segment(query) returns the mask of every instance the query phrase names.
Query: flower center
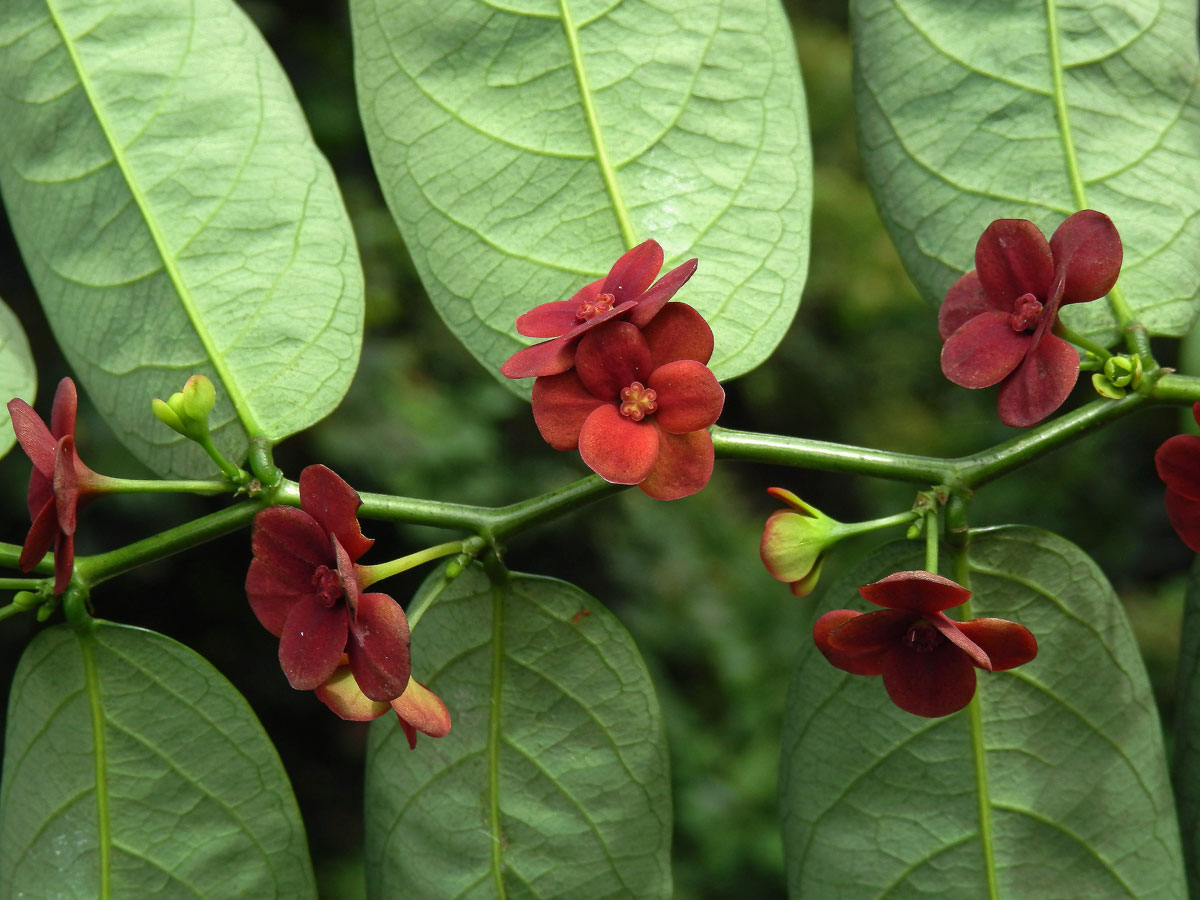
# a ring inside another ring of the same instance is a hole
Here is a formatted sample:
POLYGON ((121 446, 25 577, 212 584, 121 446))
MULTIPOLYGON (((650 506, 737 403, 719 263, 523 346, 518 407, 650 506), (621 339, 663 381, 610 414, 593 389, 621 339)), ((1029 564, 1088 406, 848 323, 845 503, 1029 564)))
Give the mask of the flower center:
POLYGON ((919 653, 931 652, 940 646, 944 638, 935 626, 924 620, 919 620, 910 627, 904 637, 904 642, 909 649, 919 653))
POLYGON ((1033 330, 1039 322, 1043 307, 1042 303, 1031 293, 1027 293, 1016 300, 1012 313, 1009 320, 1012 328, 1015 332, 1020 333, 1033 330))
POLYGON ((337 572, 324 565, 319 565, 314 571, 311 581, 317 592, 319 602, 326 607, 332 607, 342 595, 343 591, 337 572))
POLYGON ((615 306, 615 296, 610 293, 600 293, 592 300, 582 300, 576 312, 576 320, 585 321, 592 319, 596 315, 610 311, 615 306))
POLYGON ((657 408, 657 395, 654 390, 646 388, 639 382, 635 381, 620 391, 621 402, 619 410, 621 414, 636 422, 640 421, 648 414, 655 412, 657 408))

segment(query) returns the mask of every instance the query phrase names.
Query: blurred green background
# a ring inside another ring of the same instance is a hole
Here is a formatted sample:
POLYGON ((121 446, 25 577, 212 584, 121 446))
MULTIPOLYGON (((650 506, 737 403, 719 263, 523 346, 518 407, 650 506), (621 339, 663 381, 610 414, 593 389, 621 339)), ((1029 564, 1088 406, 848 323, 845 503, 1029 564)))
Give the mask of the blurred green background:
MULTIPOLYGON (((655 503, 633 490, 514 541, 508 554, 511 567, 570 579, 609 605, 629 627, 646 656, 666 713, 676 799, 675 876, 679 899, 786 896, 775 799, 781 715, 794 652, 809 637, 811 601, 798 600, 765 573, 757 557, 762 521, 777 504, 764 493, 771 484, 785 486, 844 522, 907 509, 917 486, 723 462, 704 493, 672 504, 655 503)), ((324 461, 360 489, 485 504, 510 503, 586 473, 576 455, 556 453, 540 441, 526 406, 484 374, 444 328, 425 298, 374 180, 356 114, 348 20, 343 4, 310 0, 244 0, 292 78, 320 145, 331 158, 359 237, 367 283, 367 336, 360 371, 343 406, 319 426, 279 447, 277 460, 292 478, 309 462, 324 461)), ((884 232, 864 183, 855 148, 849 38, 844 3, 788 3, 807 84, 816 178, 812 264, 800 314, 772 361, 730 385, 723 425, 938 456, 967 454, 1013 435, 996 419, 993 391, 967 392, 944 381, 937 364, 936 299, 917 297, 884 232)), ((277 743, 305 816, 323 899, 350 900, 363 896, 360 812, 365 726, 338 723, 311 695, 290 690, 276 663, 276 640, 255 624, 242 593, 243 569, 225 560, 250 561, 245 533, 105 584, 93 598, 100 616, 164 631, 204 654, 244 692, 277 743)), ((1192 557, 1166 523, 1151 457, 1157 444, 1181 427, 1179 411, 1154 409, 1069 447, 981 491, 971 509, 974 525, 1026 522, 1064 534, 1097 558, 1130 608, 1168 727, 1184 575, 1192 557)), ((87 509, 78 541, 81 554, 110 548, 214 508, 213 500, 115 498, 87 509)), ((0 291, 28 328, 42 376, 37 408, 43 412, 66 366, 56 351, 6 226, 0 222, 0 291)), ((141 474, 83 400, 79 445, 92 468, 117 476, 141 474)), ((0 462, 3 539, 19 543, 28 527, 24 503, 29 464, 18 451, 0 462)), ((0 627, 0 682, 6 685, 34 625, 24 616, 0 627)), ((444 538, 444 532, 367 522, 366 533, 385 543, 416 548, 444 538)), ((830 584, 840 562, 873 546, 866 538, 844 548, 822 580, 830 584)), ((1169 364, 1174 349, 1164 344, 1159 359, 1169 364)), ((1086 378, 1077 399, 1089 399, 1086 378)), ((405 584, 388 584, 402 598, 405 584)))

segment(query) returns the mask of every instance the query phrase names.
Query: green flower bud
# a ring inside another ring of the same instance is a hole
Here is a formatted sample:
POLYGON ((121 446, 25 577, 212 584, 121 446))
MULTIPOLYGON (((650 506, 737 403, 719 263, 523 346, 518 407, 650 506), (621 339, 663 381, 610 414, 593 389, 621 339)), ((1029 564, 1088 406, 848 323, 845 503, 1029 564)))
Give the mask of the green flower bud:
POLYGON ((840 539, 842 528, 838 522, 805 503, 789 491, 779 488, 770 488, 767 492, 788 504, 792 509, 778 510, 770 515, 765 525, 760 547, 760 555, 769 573, 778 580, 788 582, 795 596, 805 596, 813 590, 818 579, 825 552, 840 539))
POLYGON ((155 416, 174 431, 187 436, 183 423, 174 409, 167 403, 158 398, 152 399, 152 409, 155 416))
POLYGON ((199 374, 190 377, 186 383, 181 395, 183 408, 192 420, 205 423, 215 404, 215 389, 211 381, 203 375, 199 374))
POLYGON ((1125 388, 1115 384, 1102 373, 1098 372, 1092 375, 1092 382, 1097 393, 1106 398, 1117 400, 1122 399, 1126 393, 1125 388))
POLYGON ((43 597, 37 593, 29 591, 19 591, 14 596, 12 602, 16 608, 25 611, 30 610, 42 602, 43 597))
POLYGON ((152 401, 152 408, 156 417, 173 430, 185 437, 203 444, 208 438, 208 416, 215 402, 215 389, 209 379, 202 375, 194 375, 188 379, 182 391, 173 393, 165 402, 157 398, 152 401))

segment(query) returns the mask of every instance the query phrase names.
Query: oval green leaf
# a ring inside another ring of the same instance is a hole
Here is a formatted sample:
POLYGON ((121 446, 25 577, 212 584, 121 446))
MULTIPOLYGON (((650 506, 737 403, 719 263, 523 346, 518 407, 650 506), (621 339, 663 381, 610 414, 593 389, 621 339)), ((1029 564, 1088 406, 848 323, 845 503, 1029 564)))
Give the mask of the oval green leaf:
MULTIPOLYGON (((1179 337, 1188 331, 1200 306, 1200 271, 1194 262, 1200 241, 1200 108, 1196 4, 1187 0, 1140 0, 1115 4, 1105 0, 1082 0, 1068 4, 1030 0, 982 4, 945 3, 940 0, 857 0, 852 5, 856 60, 856 90, 862 149, 877 205, 913 279, 924 296, 939 303, 954 280, 972 267, 975 241, 994 218, 1028 218, 1049 234, 1068 214, 1085 207, 1103 211, 1113 219, 1125 244, 1124 264, 1118 286, 1137 317, 1154 333, 1179 337)), ((1076 330, 1107 343, 1116 339, 1113 316, 1104 301, 1065 308, 1064 319, 1076 330)))
MULTIPOLYGON (((924 719, 901 711, 889 702, 880 679, 847 674, 828 664, 806 633, 788 704, 783 750, 781 801, 791 897, 813 897, 1041 898, 1078 897, 1180 898, 1187 896, 1179 838, 1158 717, 1141 657, 1120 602, 1094 562, 1070 542, 1038 529, 1012 527, 973 533, 970 548, 971 617, 995 616, 1019 622, 1034 632, 1040 646, 1037 659, 1012 671, 978 674, 977 704, 943 719, 924 719)), ((831 608, 867 608, 856 589, 895 571, 922 568, 921 549, 910 541, 877 550, 831 587, 813 618, 831 608)))
POLYGON ((504 4, 454 0, 433 7, 421 0, 352 0, 359 102, 365 131, 382 189, 436 309, 464 345, 497 378, 501 362, 530 340, 516 337, 514 318, 538 304, 566 298, 604 273, 626 248, 651 237, 663 245, 670 266, 698 256, 699 270, 678 296, 707 316, 717 339, 711 369, 723 380, 742 374, 762 362, 778 344, 795 314, 807 267, 811 184, 811 159, 803 94, 790 26, 776 0, 631 0, 529 0, 504 4))
POLYGON ((442 739, 421 738, 412 751, 392 714, 372 725, 368 754, 365 814, 369 896, 376 900, 463 897, 637 897, 643 900, 671 897, 669 858, 672 818, 667 754, 659 706, 647 670, 629 634, 610 613, 578 588, 557 580, 515 574, 495 588, 479 566, 471 566, 447 587, 437 575, 429 580, 414 604, 441 590, 414 632, 415 676, 442 697, 453 717, 452 731, 442 739))
POLYGON ((27 337, 19 320, 8 305, 0 300, 0 456, 5 455, 17 442, 7 410, 3 404, 13 398, 20 398, 31 404, 34 402, 37 384, 37 373, 27 337))
POLYGON ((1186 590, 1176 685, 1176 718, 1174 732, 1175 738, 1172 771, 1191 896, 1200 892, 1200 563, 1193 564, 1186 590))
POLYGON ((195 373, 204 373, 217 384, 219 399, 212 418, 217 445, 231 457, 242 458, 248 434, 278 440, 320 420, 340 402, 357 366, 363 315, 362 274, 351 227, 330 167, 315 145, 287 78, 257 30, 232 0, 105 0, 82 4, 48 0, 11 0, 0 20, 0 122, 0 189, 27 266, 57 339, 88 393, 122 441, 150 467, 165 475, 208 475, 213 465, 198 447, 166 428, 149 412, 152 397, 166 398, 195 373))
POLYGON ((316 894, 304 831, 291 789, 276 752, 247 703, 228 681, 199 655, 161 634, 100 621, 82 634, 62 625, 41 632, 24 652, 12 685, 0 797, 0 898, 65 896, 107 899, 143 897, 186 900, 315 899, 316 894))

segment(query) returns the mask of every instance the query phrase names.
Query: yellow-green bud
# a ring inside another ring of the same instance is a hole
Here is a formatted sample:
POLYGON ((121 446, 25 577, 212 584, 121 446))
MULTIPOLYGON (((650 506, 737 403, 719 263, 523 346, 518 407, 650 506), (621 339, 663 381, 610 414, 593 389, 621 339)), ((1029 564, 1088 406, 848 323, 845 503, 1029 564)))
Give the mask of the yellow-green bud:
POLYGON ((204 375, 198 374, 190 377, 186 383, 182 392, 182 406, 191 420, 206 422, 215 404, 215 389, 211 381, 204 375))

